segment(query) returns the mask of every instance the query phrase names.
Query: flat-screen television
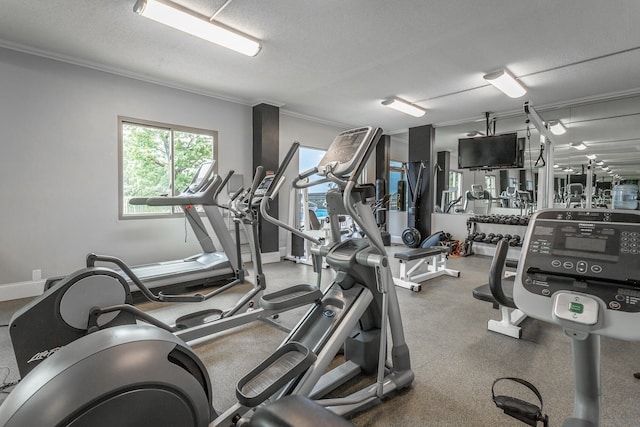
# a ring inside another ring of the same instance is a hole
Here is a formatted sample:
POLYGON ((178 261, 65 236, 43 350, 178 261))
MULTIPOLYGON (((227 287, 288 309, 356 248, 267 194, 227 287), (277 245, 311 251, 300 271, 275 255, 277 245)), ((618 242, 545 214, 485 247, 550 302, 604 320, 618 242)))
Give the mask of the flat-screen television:
POLYGON ((525 138, 517 138, 517 133, 511 133, 500 135, 459 139, 458 144, 458 169, 501 169, 524 168, 524 154, 525 138))

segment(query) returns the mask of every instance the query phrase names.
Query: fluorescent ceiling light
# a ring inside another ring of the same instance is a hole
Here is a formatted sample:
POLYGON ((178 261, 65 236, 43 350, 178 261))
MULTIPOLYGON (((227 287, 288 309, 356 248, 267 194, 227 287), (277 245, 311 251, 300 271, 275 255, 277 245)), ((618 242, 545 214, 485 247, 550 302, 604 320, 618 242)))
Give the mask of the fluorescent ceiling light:
POLYGON ((574 172, 574 169, 570 168, 566 168, 562 171, 564 171, 569 173, 574 172))
POLYGON ((211 42, 249 56, 256 56, 261 48, 260 43, 244 34, 218 23, 210 21, 207 17, 198 14, 177 4, 164 0, 137 0, 133 9, 135 13, 184 32, 211 42))
POLYGON ((422 108, 403 100, 397 98, 393 98, 382 101, 382 105, 387 106, 396 110, 415 117, 421 117, 426 114, 426 110, 422 108))
POLYGON ((486 80, 511 98, 518 98, 522 96, 527 92, 524 86, 510 73, 504 69, 491 73, 487 74, 483 77, 486 80))
POLYGON ((557 169, 558 167, 559 169, 559 165, 555 164, 554 165, 553 167, 557 169))
POLYGON ((466 134, 467 137, 472 137, 485 136, 485 134, 483 132, 479 131, 471 131, 466 134))
POLYGON ((578 143, 571 143, 570 146, 580 151, 585 150, 587 147, 584 143, 580 142, 578 143))
POLYGON ((594 154, 589 154, 585 156, 590 160, 594 160, 598 157, 594 154))
POLYGON ((609 170, 609 166, 603 166, 601 169, 605 171, 608 171, 609 170))
POLYGON ((566 133, 566 129, 562 123, 561 121, 550 121, 549 124, 549 128, 551 132, 555 135, 562 135, 566 133))
POLYGON ((602 161, 599 161, 595 163, 597 164, 595 165, 602 166, 604 165, 604 162, 602 161))

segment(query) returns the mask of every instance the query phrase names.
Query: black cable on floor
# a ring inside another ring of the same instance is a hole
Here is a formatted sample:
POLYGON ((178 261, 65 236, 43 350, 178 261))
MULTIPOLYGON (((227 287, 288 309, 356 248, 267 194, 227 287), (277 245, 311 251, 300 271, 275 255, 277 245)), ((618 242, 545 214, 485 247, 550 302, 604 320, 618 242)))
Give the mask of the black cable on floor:
POLYGON ((18 384, 20 380, 13 382, 7 383, 6 380, 9 376, 11 372, 11 371, 9 367, 1 367, 0 369, 6 369, 6 373, 3 379, 2 378, 2 383, 0 386, 0 393, 9 393, 10 391, 5 390, 7 389, 14 386, 18 384))

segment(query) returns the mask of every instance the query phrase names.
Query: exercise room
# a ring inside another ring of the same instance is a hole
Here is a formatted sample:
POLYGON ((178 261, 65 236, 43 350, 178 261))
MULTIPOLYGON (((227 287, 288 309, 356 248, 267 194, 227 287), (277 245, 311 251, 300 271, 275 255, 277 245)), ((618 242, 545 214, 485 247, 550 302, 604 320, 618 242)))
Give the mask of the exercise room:
POLYGON ((0 217, 0 426, 299 427, 478 426, 640 426, 640 79, 640 3, 634 0, 506 1, 353 1, 159 0, 74 1, 4 0, 0 17, 0 173, 3 213, 0 217))

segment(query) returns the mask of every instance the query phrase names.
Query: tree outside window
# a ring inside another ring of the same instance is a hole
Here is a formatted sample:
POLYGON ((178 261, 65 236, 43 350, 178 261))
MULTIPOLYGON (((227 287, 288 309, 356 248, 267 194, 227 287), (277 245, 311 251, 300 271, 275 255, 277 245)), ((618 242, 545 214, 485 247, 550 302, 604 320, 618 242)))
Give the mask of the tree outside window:
POLYGON ((129 204, 130 199, 136 197, 152 197, 162 195, 178 195, 188 186, 201 164, 214 158, 217 141, 217 132, 123 118, 119 118, 120 172, 120 217, 163 216, 179 213, 180 209, 165 207, 134 206, 129 204))

